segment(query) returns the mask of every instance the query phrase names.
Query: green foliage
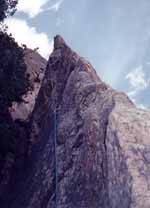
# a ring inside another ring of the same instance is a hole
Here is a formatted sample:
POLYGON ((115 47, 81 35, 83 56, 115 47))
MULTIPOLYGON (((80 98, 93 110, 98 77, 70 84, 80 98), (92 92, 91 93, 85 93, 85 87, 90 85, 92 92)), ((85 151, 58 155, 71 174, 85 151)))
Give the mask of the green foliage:
POLYGON ((0 94, 7 103, 5 104, 10 105, 12 101, 17 101, 17 102, 21 101, 21 96, 26 93, 29 87, 29 83, 28 78, 26 72, 26 66, 24 62, 23 56, 23 49, 20 47, 18 45, 11 36, 9 36, 5 33, 0 32, 0 94))
POLYGON ((16 126, 15 122, 13 122, 9 113, 8 109, 13 101, 19 102, 22 101, 22 95, 26 93, 30 87, 28 76, 26 72, 26 66, 24 62, 24 56, 23 49, 20 47, 18 45, 13 38, 5 33, 0 32, 0 153, 6 154, 8 151, 15 152, 16 144, 16 142, 19 137, 19 133, 18 126, 16 126))
POLYGON ((13 15, 16 10, 16 8, 15 8, 17 4, 18 0, 0 0, 0 21, 3 21, 5 17, 6 18, 9 14, 12 15, 13 15))
POLYGON ((5 12, 7 11, 8 7, 5 0, 0 0, 0 21, 2 21, 6 16, 5 12))
POLYGON ((26 46, 20 48, 15 41, 12 36, 7 34, 7 26, 2 21, 9 15, 13 15, 16 9, 17 0, 0 0, 0 184, 3 177, 5 177, 5 171, 3 174, 3 167, 7 154, 11 152, 14 156, 18 157, 18 155, 22 154, 22 149, 26 143, 26 132, 27 130, 26 123, 18 120, 17 121, 13 121, 9 112, 9 108, 13 101, 19 102, 22 101, 22 96, 29 90, 30 86, 29 78, 26 72, 26 66, 24 60, 24 50, 26 46))

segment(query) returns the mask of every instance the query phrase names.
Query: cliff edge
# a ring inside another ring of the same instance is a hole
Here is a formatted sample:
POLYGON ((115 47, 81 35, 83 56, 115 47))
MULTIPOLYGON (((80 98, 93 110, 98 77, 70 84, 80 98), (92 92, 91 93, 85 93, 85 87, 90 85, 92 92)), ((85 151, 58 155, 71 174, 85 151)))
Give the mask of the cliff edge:
POLYGON ((27 166, 22 173, 20 181, 14 189, 14 194, 13 199, 8 207, 15 208, 53 208, 55 207, 64 208, 146 208, 150 207, 150 113, 144 110, 138 109, 135 106, 124 93, 118 92, 113 89, 102 81, 97 75, 91 64, 70 49, 61 36, 56 36, 54 42, 54 50, 49 59, 47 67, 40 91, 31 117, 30 126, 30 144, 28 150, 27 166))

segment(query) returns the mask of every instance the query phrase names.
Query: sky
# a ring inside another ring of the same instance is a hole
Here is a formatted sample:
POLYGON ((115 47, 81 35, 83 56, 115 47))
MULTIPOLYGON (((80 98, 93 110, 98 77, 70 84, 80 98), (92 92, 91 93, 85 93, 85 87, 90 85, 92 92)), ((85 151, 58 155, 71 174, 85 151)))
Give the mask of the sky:
POLYGON ((56 34, 60 34, 71 47, 82 56, 89 60, 95 68, 98 74, 101 78, 115 89, 126 92, 139 108, 150 108, 150 22, 150 0, 66 0, 19 0, 17 8, 18 10, 13 17, 11 17, 6 20, 9 30, 20 44, 25 44, 30 48, 34 48, 39 47, 39 53, 47 59, 52 51, 53 49, 53 38, 56 34))

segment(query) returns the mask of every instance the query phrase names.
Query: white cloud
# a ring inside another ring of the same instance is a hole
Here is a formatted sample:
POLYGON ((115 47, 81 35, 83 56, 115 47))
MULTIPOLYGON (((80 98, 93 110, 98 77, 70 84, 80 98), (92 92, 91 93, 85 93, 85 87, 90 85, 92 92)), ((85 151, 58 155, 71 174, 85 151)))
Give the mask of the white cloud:
POLYGON ((140 66, 134 70, 126 75, 126 78, 129 82, 132 88, 137 91, 146 89, 148 85, 147 81, 146 81, 144 72, 142 66, 140 66))
POLYGON ((58 12, 58 11, 60 8, 64 0, 60 0, 54 4, 50 7, 49 6, 48 10, 54 10, 52 11, 58 12))
POLYGON ((13 36, 20 45, 22 44, 26 44, 29 48, 33 49, 37 47, 39 47, 39 51, 38 51, 43 57, 48 58, 53 49, 53 41, 49 41, 47 34, 42 32, 43 33, 38 33, 35 27, 30 27, 25 20, 23 20, 15 18, 8 18, 5 23, 7 24, 9 29, 8 30, 9 33, 12 33, 13 36))
POLYGON ((36 16, 40 13, 44 11, 43 7, 51 0, 19 0, 17 7, 17 9, 19 12, 23 12, 29 15, 30 18, 32 18, 36 16))
POLYGON ((132 92, 128 92, 127 94, 133 102, 137 107, 144 110, 148 108, 147 107, 141 103, 138 103, 135 97, 136 97, 137 93, 137 91, 130 91, 132 92))
POLYGON ((147 107, 142 104, 137 105, 138 108, 145 110, 147 110, 147 107))
POLYGON ((129 97, 134 98, 132 97, 136 96, 137 92, 138 91, 134 90, 132 91, 131 91, 127 93, 129 97))
POLYGON ((137 100, 139 93, 143 90, 145 90, 148 86, 149 82, 146 78, 144 73, 143 68, 144 67, 140 66, 138 67, 130 72, 130 73, 127 74, 125 78, 128 80, 130 85, 131 91, 130 91, 127 93, 128 95, 137 106, 138 107, 144 109, 146 109, 146 105, 145 107, 142 103, 138 103, 137 100))

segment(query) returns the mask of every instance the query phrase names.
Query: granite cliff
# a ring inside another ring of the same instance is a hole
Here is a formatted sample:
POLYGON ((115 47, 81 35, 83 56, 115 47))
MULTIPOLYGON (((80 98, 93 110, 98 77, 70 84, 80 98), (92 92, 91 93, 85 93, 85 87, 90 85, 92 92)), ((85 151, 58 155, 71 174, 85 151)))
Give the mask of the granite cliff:
POLYGON ((18 176, 24 167, 26 161, 26 157, 28 148, 29 138, 29 123, 30 117, 34 108, 36 98, 45 72, 47 61, 38 54, 37 52, 30 49, 23 49, 17 45, 11 37, 4 33, 0 33, 0 207, 5 207, 11 201, 13 188, 18 180, 18 176), (29 88, 21 87, 19 86, 25 86, 26 82, 29 82, 29 88), (25 79, 26 75, 28 76, 28 79, 25 79))
POLYGON ((118 92, 103 82, 97 75, 91 64, 71 50, 60 36, 56 36, 54 40, 54 50, 49 59, 42 83, 29 123, 28 145, 25 164, 19 172, 13 187, 10 200, 4 203, 0 207, 15 208, 111 208, 150 208, 150 202, 150 112, 136 108, 136 107, 124 93, 118 92))

